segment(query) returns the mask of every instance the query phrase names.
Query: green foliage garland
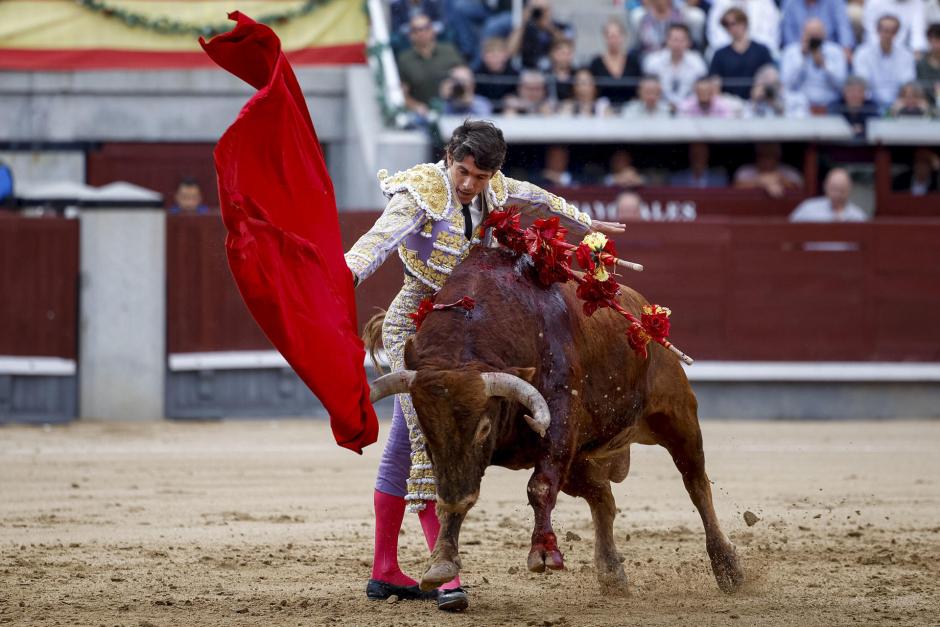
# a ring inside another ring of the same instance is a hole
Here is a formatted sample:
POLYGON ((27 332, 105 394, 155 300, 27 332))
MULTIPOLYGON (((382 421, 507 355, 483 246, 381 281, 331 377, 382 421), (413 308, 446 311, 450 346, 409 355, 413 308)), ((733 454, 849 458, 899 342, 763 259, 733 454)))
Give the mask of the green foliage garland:
MULTIPOLYGON (((116 7, 99 0, 75 0, 77 4, 104 17, 117 20, 132 28, 140 28, 164 35, 194 35, 208 38, 230 30, 233 23, 229 22, 210 25, 199 25, 182 22, 166 17, 153 18, 116 7)), ((295 8, 277 13, 269 13, 253 19, 260 23, 268 25, 278 25, 308 14, 332 0, 306 0, 303 4, 295 8)))

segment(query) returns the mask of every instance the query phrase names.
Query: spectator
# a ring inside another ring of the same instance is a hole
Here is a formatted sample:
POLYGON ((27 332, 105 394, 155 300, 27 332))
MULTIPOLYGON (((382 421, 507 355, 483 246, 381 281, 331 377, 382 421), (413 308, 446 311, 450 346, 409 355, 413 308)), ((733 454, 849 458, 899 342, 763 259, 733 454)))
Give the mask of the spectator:
POLYGON ((514 92, 517 87, 519 72, 512 64, 505 40, 500 38, 491 38, 484 41, 482 48, 482 56, 480 61, 474 68, 478 94, 487 98, 495 105, 499 103, 508 95, 514 92))
POLYGON ((542 73, 535 70, 523 70, 520 75, 519 85, 516 94, 509 95, 503 102, 503 113, 508 116, 523 115, 546 115, 554 112, 554 103, 548 96, 545 77, 542 73))
POLYGON ((723 79, 724 90, 746 100, 751 91, 752 81, 758 69, 774 62, 773 57, 767 47, 759 43, 751 41, 748 34, 748 17, 740 8, 732 7, 722 16, 721 23, 731 38, 731 43, 715 52, 710 65, 709 74, 719 76, 723 79))
POLYGON ((767 47, 775 55, 779 52, 780 46, 780 12, 773 0, 716 0, 713 4, 708 16, 707 33, 709 45, 713 51, 731 44, 730 34, 721 27, 721 19, 730 8, 736 7, 744 11, 748 18, 748 22, 751 26, 751 38, 767 47))
POLYGON ((924 18, 924 0, 866 0, 864 7, 864 17, 865 39, 866 43, 878 41, 880 37, 880 23, 882 18, 887 15, 893 16, 898 22, 897 36, 895 40, 895 44, 915 52, 919 55, 927 51, 926 26, 924 18))
POLYGON ((829 106, 829 113, 843 115, 852 128, 855 138, 864 139, 866 132, 867 120, 874 117, 878 117, 880 113, 878 104, 866 97, 867 85, 864 79, 856 76, 849 76, 845 81, 842 92, 842 99, 829 106))
POLYGON ((822 38, 839 46, 845 51, 851 51, 855 46, 855 37, 848 16, 845 0, 783 0, 781 7, 782 19, 782 46, 785 48, 793 44, 805 43, 805 24, 812 19, 818 19, 823 25, 823 33, 822 38))
POLYGON ((865 39, 864 18, 864 0, 846 0, 846 10, 852 30, 856 44, 857 46, 865 39))
POLYGON ((807 199, 800 204, 789 216, 790 222, 855 222, 868 221, 869 217, 867 213, 849 200, 852 188, 851 179, 847 171, 841 168, 835 168, 827 174, 824 184, 824 196, 807 199))
POLYGON ((665 46, 669 27, 673 24, 687 24, 682 13, 672 0, 647 0, 643 3, 643 7, 638 9, 631 14, 634 26, 633 31, 636 36, 636 46, 638 51, 644 55, 662 50, 665 46))
POLYGON ((644 221, 649 219, 648 212, 644 212, 642 206, 642 200, 640 196, 634 192, 628 191, 624 191, 617 196, 616 203, 616 219, 619 221, 644 221))
POLYGON ((610 186, 617 186, 629 188, 633 188, 643 186, 646 182, 646 178, 632 165, 632 155, 626 150, 621 149, 615 151, 611 156, 609 163, 609 173, 604 180, 604 184, 610 186))
POLYGON ((915 60, 913 54, 906 48, 895 41, 900 25, 898 19, 886 14, 878 22, 878 40, 866 42, 856 50, 853 63, 856 74, 865 79, 871 90, 874 99, 882 110, 887 109, 894 101, 898 93, 900 86, 915 79, 915 60))
POLYGON ((14 178, 12 168, 7 164, 0 160, 0 208, 11 208, 14 204, 15 199, 14 190, 14 178))
POLYGON ((809 103, 803 94, 785 89, 781 82, 779 72, 773 64, 767 64, 757 72, 751 92, 751 99, 748 105, 747 116, 752 117, 785 117, 794 118, 805 117, 809 111, 809 103))
POLYGON ((405 93, 406 105, 410 110, 423 117, 427 115, 431 100, 438 96, 441 83, 447 77, 450 70, 463 62, 457 50, 449 43, 436 41, 429 16, 419 14, 412 18, 410 33, 412 48, 401 53, 398 60, 398 67, 405 93))
POLYGON ((563 102, 559 105, 558 112, 567 115, 573 115, 583 117, 598 117, 610 115, 612 112, 609 100, 603 97, 599 97, 594 77, 588 69, 582 68, 575 73, 572 98, 563 102))
POLYGON ((511 29, 502 25, 511 17, 512 0, 448 0, 447 4, 449 8, 447 24, 453 35, 454 43, 463 56, 475 66, 480 60, 480 42, 495 37, 499 37, 502 30, 505 37, 511 29))
POLYGON ((572 40, 562 38, 553 42, 550 53, 549 84, 549 96, 557 101, 569 100, 572 96, 572 91, 574 75, 574 44, 572 40))
POLYGON ((700 54, 689 49, 691 41, 688 29, 684 24, 674 24, 669 27, 665 49, 646 55, 643 64, 644 73, 655 76, 660 80, 666 100, 673 106, 677 106, 682 101, 688 97, 696 80, 707 73, 707 68, 700 54))
POLYGON ((781 147, 779 143, 764 143, 755 145, 755 163, 740 167, 734 176, 734 187, 741 189, 762 189, 773 198, 781 198, 787 191, 799 189, 803 186, 803 179, 799 172, 791 166, 781 163, 781 147))
POLYGON ((931 24, 927 31, 927 38, 929 46, 928 53, 916 64, 916 78, 923 86, 929 99, 936 104, 940 93, 940 24, 931 24))
POLYGON ((716 188, 728 186, 728 179, 727 174, 723 168, 709 168, 710 150, 708 144, 701 142, 694 142, 689 144, 688 150, 689 168, 672 174, 669 179, 669 184, 675 187, 698 188, 716 188))
POLYGON ((913 81, 903 85, 900 89, 897 98, 889 109, 887 114, 892 117, 928 117, 932 116, 933 112, 922 87, 919 83, 913 81))
POLYGON ((435 36, 439 36, 444 30, 442 18, 441 4, 440 0, 390 0, 391 44, 394 51, 399 53, 407 49, 409 45, 410 25, 412 19, 419 15, 427 16, 432 26, 435 36))
POLYGON ((209 213, 209 209, 203 202, 203 196, 200 184, 195 178, 189 177, 183 177, 178 184, 174 196, 174 203, 168 210, 170 214, 187 215, 205 215, 209 213))
POLYGON ((635 51, 627 51, 627 40, 623 25, 619 20, 611 19, 603 26, 603 33, 606 45, 604 53, 593 58, 589 66, 591 72, 597 80, 601 95, 618 105, 622 104, 633 98, 635 91, 629 80, 639 77, 641 73, 639 53, 635 51))
POLYGON ((554 145, 547 147, 545 155, 545 164, 540 177, 540 185, 544 187, 563 186, 571 186, 575 183, 573 177, 568 170, 570 163, 570 154, 567 147, 560 145, 554 145))
POLYGON ((938 192, 938 167, 940 167, 940 161, 935 153, 927 148, 919 148, 914 151, 911 169, 894 177, 892 183, 892 190, 900 192, 905 192, 915 196, 922 196, 930 192, 938 192))
POLYGON ((452 68, 447 79, 441 83, 441 97, 443 101, 443 113, 448 114, 483 117, 492 114, 493 108, 489 100, 475 93, 475 82, 473 73, 467 65, 462 65, 452 68))
POLYGON ((782 51, 781 72, 784 86, 791 91, 802 93, 808 100, 810 105, 818 110, 827 108, 838 99, 847 75, 847 63, 843 52, 837 44, 825 40, 825 26, 821 19, 811 18, 805 23, 801 41, 791 43, 782 51))
POLYGON ((720 97, 720 83, 713 77, 701 77, 695 82, 693 94, 680 103, 677 109, 677 115, 684 117, 704 117, 727 118, 735 117, 738 113, 738 109, 730 100, 720 97))
POLYGON ((647 76, 640 80, 638 91, 638 98, 629 102, 623 109, 622 116, 630 118, 667 118, 671 116, 670 106, 663 100, 661 86, 657 77, 647 76))
POLYGON ((570 25, 553 20, 550 0, 530 0, 523 13, 522 23, 510 34, 508 46, 511 55, 521 54, 523 68, 533 68, 546 69, 548 65, 548 56, 553 42, 558 38, 574 39, 574 31, 570 25))

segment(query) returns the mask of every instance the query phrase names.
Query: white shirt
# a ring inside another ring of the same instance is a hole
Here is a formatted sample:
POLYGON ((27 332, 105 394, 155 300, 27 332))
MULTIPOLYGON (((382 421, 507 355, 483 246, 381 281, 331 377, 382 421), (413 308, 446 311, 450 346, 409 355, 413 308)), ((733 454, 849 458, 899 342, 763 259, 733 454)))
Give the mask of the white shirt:
POLYGON ((886 14, 891 14, 900 20, 900 29, 895 39, 895 44, 900 43, 915 51, 922 52, 926 51, 928 46, 926 35, 925 13, 923 0, 866 0, 864 8, 863 21, 865 28, 865 42, 878 42, 877 25, 878 19, 886 14))
POLYGON ((695 81, 699 78, 707 74, 707 66, 699 53, 694 51, 686 51, 677 66, 672 63, 671 53, 667 48, 647 55, 643 61, 643 73, 658 77, 662 88, 664 98, 673 105, 677 105, 691 94, 695 81))
POLYGON ((884 109, 891 105, 896 100, 900 86, 916 79, 916 64, 914 56, 908 49, 895 42, 890 53, 884 54, 877 40, 858 47, 854 56, 853 63, 855 73, 866 80, 874 100, 884 109))
POLYGON ((850 202, 840 211, 836 212, 826 196, 804 200, 789 216, 790 222, 862 222, 870 219, 867 213, 856 205, 850 202))
POLYGON ((715 51, 731 43, 731 37, 721 24, 722 17, 726 11, 732 8, 738 8, 744 11, 748 18, 748 31, 751 39, 767 46, 776 59, 780 49, 781 14, 779 9, 773 0, 715 0, 708 14, 707 32, 710 49, 715 51))
POLYGON ((785 47, 781 60, 781 79, 786 89, 804 94, 812 105, 828 105, 838 100, 847 74, 847 64, 842 48, 831 41, 825 41, 822 46, 823 66, 817 67, 810 54, 803 55, 802 42, 795 42, 785 47))

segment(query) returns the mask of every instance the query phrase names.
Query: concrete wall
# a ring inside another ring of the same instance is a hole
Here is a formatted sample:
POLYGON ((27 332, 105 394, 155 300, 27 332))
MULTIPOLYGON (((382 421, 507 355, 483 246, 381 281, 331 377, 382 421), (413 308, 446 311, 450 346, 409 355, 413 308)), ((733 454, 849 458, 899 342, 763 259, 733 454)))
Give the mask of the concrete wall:
POLYGON ((166 364, 165 335, 166 305, 165 244, 165 211, 158 209, 84 209, 81 215, 80 266, 80 312, 79 345, 80 417, 110 420, 155 420, 164 418, 163 395, 166 364))
MULTIPOLYGON (((178 71, 0 72, 0 140, 7 142, 149 141, 158 142, 213 142, 218 140, 253 93, 253 88, 220 69, 178 71)), ((375 181, 375 171, 384 167, 394 172, 426 159, 428 142, 424 134, 416 132, 386 132, 383 128, 374 81, 368 66, 297 67, 295 71, 321 142, 328 145, 329 165, 340 208, 375 208, 384 204, 375 181)), ((71 178, 76 172, 57 163, 42 169, 31 171, 49 180, 64 175, 71 178)), ((14 171, 20 177, 20 161, 14 171)))
POLYGON ((85 168, 85 153, 80 150, 46 150, 28 149, 30 150, 0 151, 0 161, 10 166, 14 176, 14 185, 16 189, 32 183, 46 183, 50 181, 64 181, 78 183, 84 183, 86 179, 85 168))
POLYGON ((940 386, 933 382, 866 381, 850 382, 827 381, 823 382, 763 381, 759 382, 747 381, 705 382, 699 381, 692 384, 698 400, 700 418, 745 419, 775 420, 780 419, 805 419, 818 420, 916 418, 940 418, 940 386))

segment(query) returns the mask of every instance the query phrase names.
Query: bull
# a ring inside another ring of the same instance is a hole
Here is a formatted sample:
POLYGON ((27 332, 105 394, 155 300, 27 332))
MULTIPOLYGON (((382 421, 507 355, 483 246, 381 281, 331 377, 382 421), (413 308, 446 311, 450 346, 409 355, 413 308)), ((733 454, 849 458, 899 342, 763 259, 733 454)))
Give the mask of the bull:
MULTIPOLYGON (((476 303, 472 312, 433 311, 405 347, 406 370, 379 377, 372 385, 372 402, 392 394, 410 392, 434 467, 441 531, 420 584, 425 591, 452 580, 460 570, 458 539, 462 522, 478 498, 483 473, 490 464, 513 469, 534 468, 527 489, 535 525, 527 565, 531 572, 565 568, 551 520, 559 490, 589 502, 595 533, 595 567, 602 590, 623 591, 627 581, 612 533, 616 507, 610 483, 623 481, 629 472, 631 444, 661 445, 668 450, 703 521, 707 551, 718 586, 727 593, 737 590, 745 578, 734 548, 719 526, 706 471, 695 396, 675 355, 651 344, 647 360, 637 356, 627 343, 624 319, 606 308, 586 317, 572 281, 543 288, 533 279, 531 261, 502 249, 477 247, 454 271, 435 300, 448 303, 470 295, 476 303)), ((637 317, 646 301, 636 291, 622 286, 620 304, 637 317)))

